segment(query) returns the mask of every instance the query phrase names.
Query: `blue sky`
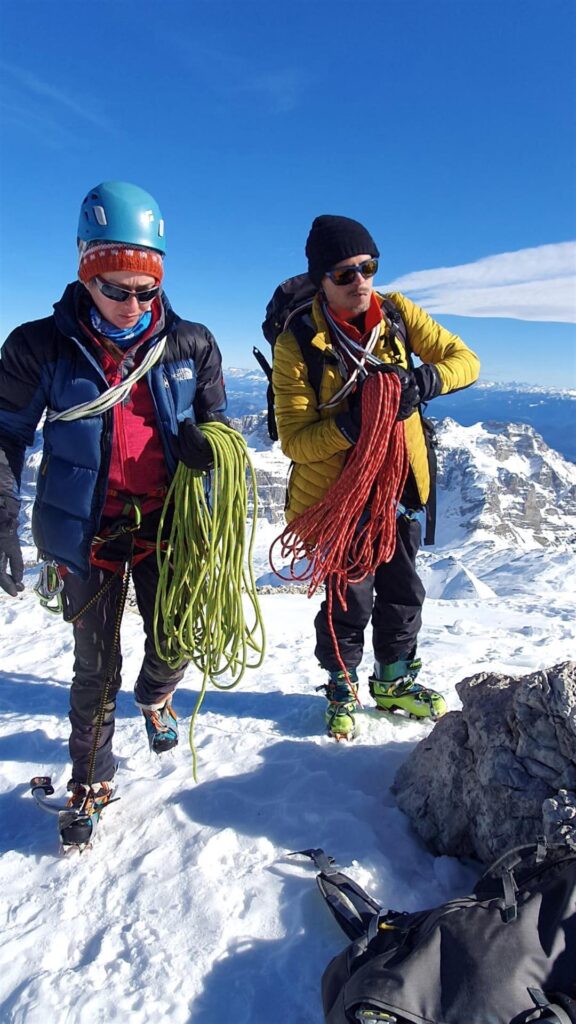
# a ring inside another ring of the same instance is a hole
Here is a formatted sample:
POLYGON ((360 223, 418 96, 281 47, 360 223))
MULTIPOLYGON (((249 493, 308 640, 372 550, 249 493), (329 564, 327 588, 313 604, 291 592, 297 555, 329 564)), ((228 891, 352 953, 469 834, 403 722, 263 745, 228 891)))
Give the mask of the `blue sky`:
POLYGON ((354 217, 365 223, 379 244, 382 261, 377 283, 401 288, 472 345, 482 358, 482 379, 575 387, 575 247, 565 244, 576 238, 576 6, 572 0, 326 0, 93 0, 1 0, 0 326, 3 338, 18 322, 46 315, 77 269, 75 239, 79 202, 90 187, 107 178, 133 181, 156 195, 168 229, 165 289, 180 316, 205 322, 217 336, 226 366, 250 366, 266 303, 277 282, 305 269, 304 244, 313 217, 323 212, 354 217))

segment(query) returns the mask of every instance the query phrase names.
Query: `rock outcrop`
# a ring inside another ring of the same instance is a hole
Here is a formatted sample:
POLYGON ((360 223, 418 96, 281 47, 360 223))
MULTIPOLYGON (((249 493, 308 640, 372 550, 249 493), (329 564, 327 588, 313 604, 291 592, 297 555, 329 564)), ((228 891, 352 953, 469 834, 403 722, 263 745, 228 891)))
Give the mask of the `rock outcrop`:
POLYGON ((539 835, 565 839, 576 847, 576 662, 568 662, 519 678, 481 672, 456 684, 463 710, 451 712, 438 722, 429 737, 419 743, 397 774, 392 788, 401 809, 407 814, 418 834, 434 853, 476 858, 487 864, 511 846, 533 841, 539 835))

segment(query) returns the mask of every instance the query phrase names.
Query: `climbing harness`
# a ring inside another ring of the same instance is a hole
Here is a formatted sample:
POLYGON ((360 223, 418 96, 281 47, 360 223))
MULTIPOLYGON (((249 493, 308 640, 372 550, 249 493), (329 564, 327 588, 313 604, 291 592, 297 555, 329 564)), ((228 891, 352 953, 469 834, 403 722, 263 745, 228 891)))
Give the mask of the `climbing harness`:
POLYGON ((374 373, 366 381, 362 390, 361 434, 350 454, 342 473, 322 499, 295 518, 274 542, 270 551, 270 562, 274 573, 279 574, 274 564, 275 548, 279 546, 282 559, 289 559, 290 580, 309 582, 308 597, 312 596, 322 584, 326 583, 328 625, 339 666, 354 689, 341 657, 333 624, 333 601, 336 596, 342 608, 346 609, 346 591, 348 584, 358 583, 375 572, 377 566, 393 559, 396 542, 396 516, 409 468, 403 423, 396 420, 401 390, 400 382, 394 374, 374 373), (306 566, 303 572, 296 567, 303 561, 306 566))
MULTIPOLYGON (((92 544, 90 562, 97 568, 107 570, 113 574, 82 608, 72 616, 66 615, 62 594, 64 587, 64 578, 68 571, 66 567, 53 561, 46 562, 41 566, 38 579, 34 587, 35 591, 43 608, 49 612, 63 615, 64 621, 73 623, 83 615, 99 598, 105 594, 115 579, 123 570, 124 561, 102 559, 98 554, 101 547, 109 542, 127 534, 133 535, 140 529, 142 518, 139 496, 130 496, 124 506, 122 517, 115 522, 101 535, 95 535, 92 544)), ((135 564, 156 550, 156 543, 132 536, 132 544, 130 554, 131 565, 135 564), (141 550, 134 555, 134 548, 141 550)))
POLYGON ((195 780, 197 759, 194 744, 194 724, 209 683, 220 689, 231 689, 239 683, 246 669, 260 667, 264 656, 264 628, 257 595, 252 563, 257 517, 257 493, 255 471, 248 455, 246 443, 240 434, 224 424, 213 422, 199 426, 212 448, 214 466, 211 475, 179 465, 167 494, 158 532, 157 553, 159 577, 154 616, 154 636, 158 655, 175 669, 190 661, 202 674, 201 690, 190 723, 190 742, 195 780), (246 544, 249 488, 252 496, 253 514, 246 544), (252 622, 247 625, 245 607, 246 603, 252 622), (221 678, 227 672, 232 678, 225 683, 221 678), (171 514, 172 520, 169 531, 165 528, 171 514))

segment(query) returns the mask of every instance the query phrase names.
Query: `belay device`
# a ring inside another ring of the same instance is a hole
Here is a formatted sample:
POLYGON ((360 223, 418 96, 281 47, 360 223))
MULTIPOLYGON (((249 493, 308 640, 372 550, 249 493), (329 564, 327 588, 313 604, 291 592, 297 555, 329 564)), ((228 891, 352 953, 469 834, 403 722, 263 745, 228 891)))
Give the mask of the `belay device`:
POLYGON ((546 1024, 576 1024, 576 848, 541 841, 507 851, 482 875, 471 894, 427 910, 411 913, 386 910, 342 872, 321 849, 299 851, 312 859, 319 871, 317 882, 327 904, 352 943, 329 964, 322 977, 322 997, 326 1024, 546 1024))

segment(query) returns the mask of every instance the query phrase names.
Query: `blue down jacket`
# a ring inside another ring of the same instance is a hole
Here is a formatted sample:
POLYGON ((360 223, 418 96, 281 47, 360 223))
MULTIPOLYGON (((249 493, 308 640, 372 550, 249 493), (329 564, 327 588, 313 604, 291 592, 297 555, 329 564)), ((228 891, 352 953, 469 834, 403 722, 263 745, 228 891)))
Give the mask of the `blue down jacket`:
MULTIPOLYGON (((68 286, 50 317, 23 324, 10 334, 0 352, 0 450, 4 451, 10 468, 13 497, 19 489, 26 448, 34 443, 35 430, 46 408, 59 411, 96 398, 109 387, 97 357, 96 347, 80 326, 80 313, 87 300, 87 291, 77 282, 68 286)), ((100 415, 69 421, 44 422, 43 433, 44 444, 32 520, 33 536, 41 558, 60 563, 88 579, 90 548, 98 529, 106 495, 112 442, 113 410, 100 415)), ((163 295, 163 312, 154 335, 137 350, 137 361, 160 336, 168 337, 161 359, 147 373, 169 477, 174 475, 177 463, 174 446, 179 423, 188 416, 200 423, 216 419, 226 406, 220 352, 213 336, 205 326, 178 318, 163 295)))

